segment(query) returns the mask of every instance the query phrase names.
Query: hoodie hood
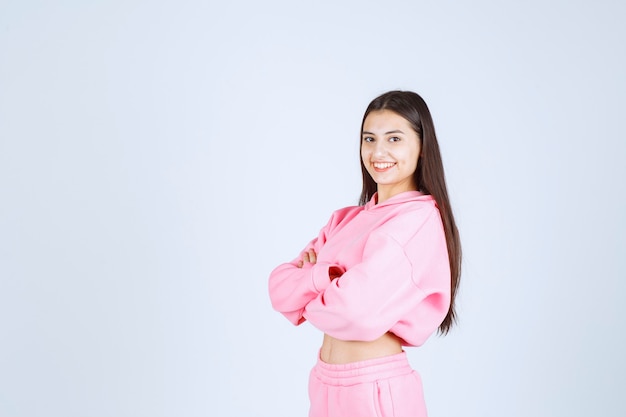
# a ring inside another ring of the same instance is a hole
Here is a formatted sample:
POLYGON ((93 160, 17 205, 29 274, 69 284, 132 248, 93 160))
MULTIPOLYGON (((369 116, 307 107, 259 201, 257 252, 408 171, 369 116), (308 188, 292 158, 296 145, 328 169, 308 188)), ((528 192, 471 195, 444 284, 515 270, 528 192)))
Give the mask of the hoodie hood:
POLYGON ((365 204, 364 209, 366 211, 372 210, 385 207, 394 206, 398 204, 402 204, 407 202, 416 201, 434 201, 433 197, 429 194, 425 194, 419 191, 407 191, 395 195, 383 202, 377 205, 378 196, 377 192, 373 195, 369 202, 365 204))

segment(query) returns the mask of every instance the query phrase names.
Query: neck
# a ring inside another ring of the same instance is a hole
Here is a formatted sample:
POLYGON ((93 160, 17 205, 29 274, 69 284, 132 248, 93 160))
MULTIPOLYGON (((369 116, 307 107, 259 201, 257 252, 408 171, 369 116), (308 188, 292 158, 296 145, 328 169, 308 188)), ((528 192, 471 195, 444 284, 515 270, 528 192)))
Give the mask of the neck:
POLYGON ((376 204, 382 203, 396 195, 408 191, 417 191, 417 187, 412 187, 392 188, 377 186, 377 197, 376 204))

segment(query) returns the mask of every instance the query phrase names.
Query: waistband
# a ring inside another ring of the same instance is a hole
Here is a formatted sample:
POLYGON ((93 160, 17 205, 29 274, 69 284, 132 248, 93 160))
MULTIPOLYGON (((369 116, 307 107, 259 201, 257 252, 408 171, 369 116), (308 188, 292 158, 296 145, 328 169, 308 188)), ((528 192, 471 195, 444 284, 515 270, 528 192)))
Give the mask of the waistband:
POLYGON ((324 362, 318 357, 317 362, 312 371, 315 376, 325 384, 337 386, 346 386, 376 381, 376 380, 385 379, 408 374, 413 372, 405 352, 396 354, 362 361, 343 364, 331 364, 324 362))

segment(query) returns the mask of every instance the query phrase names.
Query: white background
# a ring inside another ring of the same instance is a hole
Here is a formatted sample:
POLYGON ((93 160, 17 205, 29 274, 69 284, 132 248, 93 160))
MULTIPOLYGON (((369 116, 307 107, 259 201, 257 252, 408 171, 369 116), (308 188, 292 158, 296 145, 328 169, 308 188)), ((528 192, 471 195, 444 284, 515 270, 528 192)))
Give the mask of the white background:
POLYGON ((295 328, 270 307, 266 281, 272 268, 294 257, 338 207, 356 204, 359 195, 358 132, 363 111, 372 98, 392 88, 413 90, 424 96, 432 111, 443 154, 450 194, 462 237, 465 264, 459 300, 460 323, 448 337, 432 337, 423 347, 408 349, 411 364, 422 374, 430 417, 623 416, 626 380, 625 213, 626 6, 621 1, 320 1, 1 1, 0 9, 0 416, 113 416, 306 416, 306 380, 322 337, 309 323, 295 328))

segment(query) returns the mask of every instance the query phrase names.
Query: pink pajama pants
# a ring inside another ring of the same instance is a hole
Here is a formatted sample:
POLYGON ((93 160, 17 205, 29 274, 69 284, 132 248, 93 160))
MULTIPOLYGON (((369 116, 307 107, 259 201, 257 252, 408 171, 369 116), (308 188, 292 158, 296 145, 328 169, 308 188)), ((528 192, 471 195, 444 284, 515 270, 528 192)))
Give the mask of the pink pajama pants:
POLYGON ((319 360, 310 373, 309 384, 310 409, 309 417, 427 417, 420 376, 409 365, 405 352, 393 355, 364 361, 345 364, 329 364, 319 360))

